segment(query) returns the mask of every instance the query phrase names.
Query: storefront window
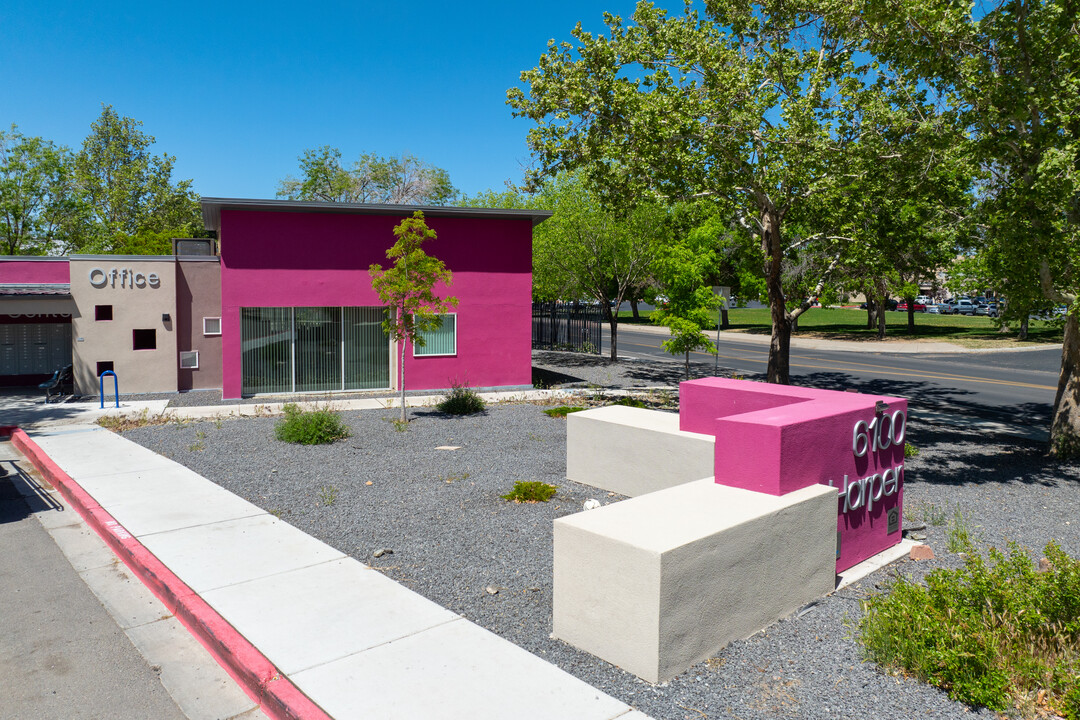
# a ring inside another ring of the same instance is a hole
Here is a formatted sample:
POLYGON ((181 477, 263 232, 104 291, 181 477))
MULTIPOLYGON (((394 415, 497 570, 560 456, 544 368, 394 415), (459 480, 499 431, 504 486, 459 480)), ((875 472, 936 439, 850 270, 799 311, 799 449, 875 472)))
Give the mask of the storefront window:
POLYGON ((344 390, 379 389, 389 388, 389 369, 390 365, 389 338, 381 326, 387 316, 386 308, 377 307, 352 307, 343 309, 344 351, 344 390))
POLYGON ((301 308, 241 308, 241 323, 243 358, 243 394, 334 391, 389 388, 389 340, 381 325, 386 316, 385 308, 374 307, 305 307, 301 308))
POLYGON ((241 308, 241 319, 243 390, 244 394, 265 393, 283 393, 292 392, 292 347, 291 308, 241 308))
POLYGON ((295 390, 300 392, 341 390, 342 384, 341 308, 332 307, 294 308, 296 381, 295 390))

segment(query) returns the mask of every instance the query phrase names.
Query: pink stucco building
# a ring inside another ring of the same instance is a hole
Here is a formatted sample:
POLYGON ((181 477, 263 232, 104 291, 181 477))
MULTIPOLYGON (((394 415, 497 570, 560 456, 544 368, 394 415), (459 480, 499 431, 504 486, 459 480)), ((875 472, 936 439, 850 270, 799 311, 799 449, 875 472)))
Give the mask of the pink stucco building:
POLYGON ((452 287, 437 290, 460 301, 422 348, 406 350, 405 383, 409 390, 444 389, 457 381, 481 388, 525 387, 531 385, 531 229, 551 214, 541 211, 203 198, 204 223, 218 241, 201 246, 206 254, 179 253, 163 257, 80 256, 47 259, 0 257, 0 342, 7 324, 66 325, 66 333, 20 330, 19 339, 49 335, 38 362, 12 362, 0 367, 0 382, 24 384, 48 373, 65 359, 75 365, 78 392, 95 393, 97 376, 106 368, 118 374, 122 393, 162 392, 219 387, 225 399, 262 394, 398 389, 396 347, 380 327, 387 311, 371 287, 370 265, 389 265, 385 252, 394 243, 393 226, 420 209, 438 238, 425 244, 425 251, 443 261, 453 274, 452 287))

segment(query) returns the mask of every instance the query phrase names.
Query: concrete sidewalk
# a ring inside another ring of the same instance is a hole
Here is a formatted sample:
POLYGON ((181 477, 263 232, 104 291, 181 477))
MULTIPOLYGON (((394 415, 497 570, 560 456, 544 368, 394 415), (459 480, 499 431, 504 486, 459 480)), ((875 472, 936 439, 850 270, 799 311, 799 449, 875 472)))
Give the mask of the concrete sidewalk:
POLYGON ((430 719, 434 718, 570 720, 644 720, 646 716, 520 648, 390 580, 191 471, 100 427, 69 423, 22 434, 13 439, 121 557, 251 693, 270 717, 430 719))
MULTIPOLYGON (((890 338, 880 342, 875 339, 841 340, 816 338, 801 336, 798 331, 791 333, 791 349, 807 349, 864 353, 884 353, 907 354, 927 353, 940 354, 975 354, 1001 352, 1026 352, 1052 348, 1060 348, 1061 344, 1046 343, 1027 347, 1003 348, 970 348, 947 342, 901 340, 890 338)), ((719 332, 719 342, 750 345, 767 349, 771 341, 770 333, 753 333, 730 330, 719 332)), ((671 333, 667 327, 644 324, 620 325, 620 331, 640 331, 667 337, 671 333)), ((717 333, 710 330, 704 333, 715 341, 717 333)))

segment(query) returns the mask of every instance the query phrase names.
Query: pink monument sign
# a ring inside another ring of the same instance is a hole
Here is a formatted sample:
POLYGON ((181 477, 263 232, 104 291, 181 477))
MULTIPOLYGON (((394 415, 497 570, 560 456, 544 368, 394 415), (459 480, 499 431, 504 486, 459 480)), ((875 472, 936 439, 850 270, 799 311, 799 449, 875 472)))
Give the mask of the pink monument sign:
POLYGON ((904 447, 908 401, 903 398, 814 389, 717 378, 710 378, 680 383, 680 430, 715 435, 715 482, 779 496, 816 483, 838 487, 837 572, 841 572, 901 541, 904 447))

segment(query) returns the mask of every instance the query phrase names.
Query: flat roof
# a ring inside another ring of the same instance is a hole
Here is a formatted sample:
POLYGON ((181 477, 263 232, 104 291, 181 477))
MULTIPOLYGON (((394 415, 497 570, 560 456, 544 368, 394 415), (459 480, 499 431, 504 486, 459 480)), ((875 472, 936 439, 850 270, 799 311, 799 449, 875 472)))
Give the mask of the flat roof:
POLYGON ((409 216, 418 210, 430 217, 529 219, 534 226, 551 216, 553 212, 544 210, 509 209, 389 204, 346 203, 255 199, 204 197, 200 199, 205 229, 220 231, 220 214, 223 209, 249 211, 327 213, 409 216))

